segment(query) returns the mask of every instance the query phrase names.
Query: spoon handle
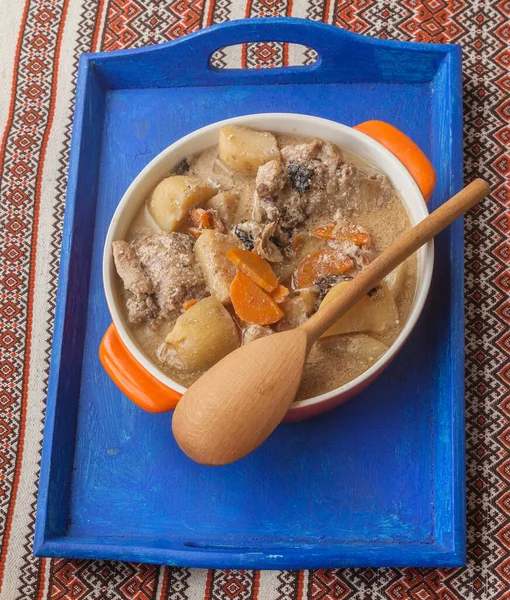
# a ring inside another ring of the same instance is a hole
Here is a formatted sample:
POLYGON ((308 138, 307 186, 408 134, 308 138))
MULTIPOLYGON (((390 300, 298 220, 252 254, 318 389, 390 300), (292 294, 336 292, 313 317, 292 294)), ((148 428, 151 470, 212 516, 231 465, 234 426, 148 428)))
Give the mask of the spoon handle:
POLYGON ((304 324, 300 328, 307 333, 309 347, 331 326, 387 275, 416 251, 491 192, 487 183, 481 179, 476 179, 433 212, 429 216, 407 231, 396 241, 377 257, 354 278, 349 286, 345 286, 345 291, 323 307, 304 324))

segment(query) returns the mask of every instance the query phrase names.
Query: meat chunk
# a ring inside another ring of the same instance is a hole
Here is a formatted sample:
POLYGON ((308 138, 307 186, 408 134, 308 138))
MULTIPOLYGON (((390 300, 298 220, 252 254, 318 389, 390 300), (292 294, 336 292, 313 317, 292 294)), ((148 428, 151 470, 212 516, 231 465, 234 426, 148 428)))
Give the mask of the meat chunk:
POLYGON ((246 250, 254 250, 258 255, 272 263, 278 263, 283 261, 284 257, 283 251, 290 246, 291 240, 289 233, 280 227, 276 222, 272 221, 265 224, 261 224, 249 219, 238 224, 233 228, 233 232, 239 239, 246 250))
POLYGON ((302 224, 306 219, 306 207, 307 201, 305 196, 294 191, 290 186, 286 186, 278 197, 264 198, 260 198, 256 195, 253 218, 260 223, 278 222, 284 227, 289 228, 293 228, 302 224))
POLYGON ((263 223, 277 222, 284 227, 297 227, 303 224, 308 217, 321 213, 331 213, 338 202, 339 183, 340 177, 336 174, 344 162, 340 150, 330 143, 315 139, 309 143, 282 147, 281 151, 282 161, 272 161, 259 168, 256 180, 256 198, 254 219, 263 223))
POLYGON ((334 216, 335 226, 333 234, 337 233, 339 237, 335 240, 329 242, 331 246, 353 259, 358 271, 366 266, 375 258, 375 254, 370 247, 370 236, 368 230, 344 216, 341 211, 337 211, 334 216))
POLYGON ((193 298, 202 298, 205 294, 205 280, 193 252, 193 244, 191 239, 187 234, 173 232, 168 234, 157 234, 141 240, 137 243, 136 251, 145 270, 149 276, 153 284, 154 293, 160 310, 160 317, 167 318, 180 309, 185 300, 193 298))
POLYGON ((343 164, 343 158, 339 149, 331 143, 320 140, 314 140, 308 144, 286 147, 282 149, 282 155, 285 166, 289 174, 293 190, 305 199, 304 218, 318 214, 330 212, 338 202, 338 194, 340 190, 338 185, 339 179, 337 173, 343 164))
POLYGON ((155 319, 159 313, 159 309, 152 295, 146 295, 139 296, 131 295, 126 301, 126 306, 128 314, 128 321, 133 324, 138 324, 146 321, 155 319))
POLYGON ((329 142, 322 142, 318 153, 316 157, 322 164, 326 166, 330 173, 334 173, 344 162, 342 154, 338 147, 333 144, 329 142))
POLYGON ((256 193, 254 197, 254 202, 252 216, 253 220, 259 223, 275 222, 281 219, 282 214, 284 207, 282 200, 282 193, 278 198, 277 196, 273 197, 262 198, 256 193))
POLYGON ((113 242, 112 246, 115 265, 118 273, 122 280, 126 289, 138 296, 143 295, 152 294, 153 290, 152 282, 148 275, 144 270, 136 251, 136 247, 122 240, 113 242))
POLYGON ((275 236, 276 230, 276 223, 273 222, 266 225, 254 240, 254 249, 257 254, 269 262, 276 263, 283 261, 283 255, 281 251, 275 243, 277 239, 275 236))
POLYGON ((342 154, 338 148, 330 142, 314 139, 310 143, 292 146, 287 146, 281 149, 281 153, 284 163, 287 167, 291 165, 304 167, 313 171, 317 177, 317 171, 320 171, 319 176, 323 173, 332 178, 337 170, 344 161, 342 154))
MULTIPOLYGON (((338 169, 335 175, 339 198, 341 199, 342 206, 346 205, 346 201, 351 199, 353 194, 355 191, 358 180, 358 170, 350 163, 345 163, 338 169)), ((351 210, 357 208, 356 206, 350 206, 351 210)))
POLYGON ((358 190, 359 200, 364 202, 366 206, 375 206, 379 208, 388 203, 393 193, 391 184, 386 175, 371 168, 367 173, 358 172, 358 190))
POLYGON ((322 147, 325 142, 318 139, 313 139, 311 142, 303 144, 285 146, 281 150, 281 154, 282 158, 285 163, 299 163, 308 162, 314 159, 316 159, 322 147))
POLYGON ((386 175, 372 168, 364 169, 359 169, 354 165, 350 163, 345 163, 340 166, 336 172, 335 177, 335 184, 337 189, 338 203, 347 214, 354 215, 361 211, 384 207, 391 199, 393 195, 392 186, 386 175))
POLYGON ((287 177, 281 162, 278 160, 272 160, 263 165, 258 169, 256 177, 256 189, 257 193, 260 198, 270 198, 279 194, 284 187, 287 181, 287 177))
POLYGON ((203 297, 205 293, 205 281, 193 253, 193 246, 190 237, 181 233, 163 233, 140 238, 129 244, 123 241, 113 243, 113 250, 115 265, 129 295, 126 301, 129 321, 134 324, 149 320, 170 318, 178 311, 186 299, 203 297))
POLYGON ((240 240, 243 245, 245 249, 250 251, 254 249, 255 240, 264 228, 260 224, 253 220, 248 220, 238 223, 233 229, 233 234, 240 240))

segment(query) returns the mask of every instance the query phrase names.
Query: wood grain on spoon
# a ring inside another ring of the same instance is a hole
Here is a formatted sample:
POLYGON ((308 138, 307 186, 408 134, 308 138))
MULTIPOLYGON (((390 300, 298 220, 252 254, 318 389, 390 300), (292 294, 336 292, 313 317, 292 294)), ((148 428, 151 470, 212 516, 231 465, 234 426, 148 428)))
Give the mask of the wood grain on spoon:
POLYGON ((210 369, 188 389, 175 409, 172 424, 173 432, 180 447, 194 461, 207 465, 221 465, 233 462, 247 455, 265 441, 284 417, 298 390, 307 356, 315 341, 346 312, 387 275, 417 250, 488 194, 490 190, 485 180, 477 179, 408 231, 363 269, 336 298, 324 306, 299 328, 259 339, 234 351, 210 369))

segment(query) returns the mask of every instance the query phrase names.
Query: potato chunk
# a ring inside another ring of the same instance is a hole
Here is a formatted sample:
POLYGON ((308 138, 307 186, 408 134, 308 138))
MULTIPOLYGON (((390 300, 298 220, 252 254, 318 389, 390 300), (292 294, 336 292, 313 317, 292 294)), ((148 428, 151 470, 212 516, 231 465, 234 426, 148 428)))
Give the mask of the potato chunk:
MULTIPOLYGON (((324 333, 322 337, 354 332, 381 332, 394 326, 398 321, 398 313, 396 305, 392 295, 386 283, 382 282, 376 293, 371 296, 366 295, 351 309, 344 315, 331 327, 324 333)), ((332 300, 345 286, 350 284, 347 280, 334 286, 326 296, 321 304, 323 306, 332 300)))
POLYGON ((314 312, 318 302, 318 296, 316 292, 313 288, 305 288, 296 292, 290 297, 284 300, 280 305, 284 313, 284 317, 278 326, 278 330, 284 330, 297 327, 305 322, 310 315, 314 312))
POLYGON ((192 176, 175 175, 163 179, 154 190, 149 201, 149 210, 156 223, 166 232, 174 231, 180 227, 187 217, 189 209, 194 206, 200 206, 216 194, 216 189, 192 176))
POLYGON ((384 278, 384 280, 388 287, 394 298, 398 297, 404 288, 406 276, 407 266, 406 262, 402 263, 395 269, 384 278))
POLYGON ((236 270, 234 266, 226 257, 227 251, 233 247, 240 248, 241 244, 235 236, 228 234, 223 234, 210 230, 204 230, 196 242, 194 248, 195 255, 204 275, 208 289, 215 298, 224 304, 230 303, 230 286, 236 274, 236 270))
POLYGON ((304 323, 307 319, 307 314, 306 305, 303 299, 299 296, 295 296, 285 300, 281 305, 284 315, 284 316, 280 324, 279 330, 283 330, 295 328, 304 323))
POLYGON ((368 369, 373 364, 388 350, 388 346, 382 342, 368 335, 353 335, 349 337, 349 342, 347 350, 352 356, 354 356, 357 362, 365 365, 365 369, 368 369))
POLYGON ((203 370, 209 367, 240 346, 238 330, 230 314, 216 298, 211 296, 201 300, 178 318, 173 329, 166 337, 165 343, 172 346, 176 351, 185 369, 191 371, 203 370))
POLYGON ((214 210, 217 214, 225 226, 230 227, 232 226, 236 208, 239 199, 238 196, 228 192, 221 192, 216 195, 206 202, 205 208, 214 210))
POLYGON ((275 160, 279 159, 279 151, 276 139, 274 135, 268 132, 262 132, 243 127, 233 126, 227 126, 220 129, 219 144, 219 156, 221 160, 227 167, 236 172, 246 176, 254 176, 260 166, 271 160, 275 160))
POLYGON ((314 365, 322 363, 326 368, 327 356, 329 355, 331 361, 343 360, 346 356, 353 359, 353 363, 359 374, 372 366, 388 349, 387 345, 371 336, 364 334, 354 333, 336 337, 332 336, 328 338, 323 339, 315 345, 310 354, 309 359, 309 364, 314 365))

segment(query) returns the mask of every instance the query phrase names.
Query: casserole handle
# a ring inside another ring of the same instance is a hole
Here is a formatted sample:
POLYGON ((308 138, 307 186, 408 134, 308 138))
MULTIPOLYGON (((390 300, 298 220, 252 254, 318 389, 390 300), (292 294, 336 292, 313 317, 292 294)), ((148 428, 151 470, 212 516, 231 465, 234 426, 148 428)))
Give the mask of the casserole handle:
POLYGON ((421 191, 425 201, 428 202, 435 186, 436 182, 436 174, 434 168, 429 160, 423 152, 411 139, 398 129, 384 121, 372 120, 361 123, 353 128, 367 135, 381 144, 399 159, 413 177, 421 191))
POLYGON ((182 394, 166 386, 158 380, 137 362, 121 340, 115 327, 112 322, 100 343, 99 354, 103 366, 110 377, 119 388, 127 397, 144 410, 155 413, 166 412, 174 409, 182 394))

